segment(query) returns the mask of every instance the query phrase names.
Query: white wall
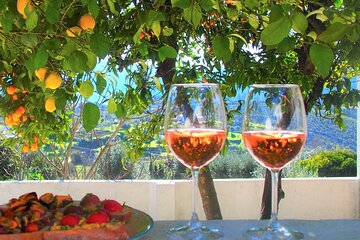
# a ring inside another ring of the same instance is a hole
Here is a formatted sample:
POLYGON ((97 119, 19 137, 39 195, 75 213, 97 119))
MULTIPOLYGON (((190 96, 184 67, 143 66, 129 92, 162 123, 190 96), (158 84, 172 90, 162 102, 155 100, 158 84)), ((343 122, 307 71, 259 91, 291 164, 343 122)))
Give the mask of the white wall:
MULTIPOLYGON (((156 220, 190 219, 192 203, 191 182, 184 180, 122 180, 120 181, 41 181, 0 182, 0 203, 6 203, 9 199, 31 191, 36 191, 39 196, 46 192, 52 192, 56 194, 70 194, 76 201, 89 192, 97 194, 101 199, 112 198, 148 213, 156 220)), ((280 203, 279 210, 279 218, 284 219, 359 219, 359 178, 308 178, 306 179, 281 179, 286 196, 280 203)), ((220 179, 214 181, 220 205, 224 219, 259 219, 260 208, 264 179, 220 179)), ((199 206, 200 218, 204 219, 201 202, 199 198, 199 206)))

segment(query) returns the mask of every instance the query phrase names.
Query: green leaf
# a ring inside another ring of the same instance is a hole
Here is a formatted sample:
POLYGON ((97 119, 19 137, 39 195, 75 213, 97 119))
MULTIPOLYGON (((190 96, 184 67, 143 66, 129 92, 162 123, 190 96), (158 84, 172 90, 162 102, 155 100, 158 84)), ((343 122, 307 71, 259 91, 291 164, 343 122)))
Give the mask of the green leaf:
POLYGON ((234 33, 233 34, 229 34, 229 36, 238 38, 242 40, 245 44, 247 44, 247 40, 242 36, 240 34, 234 33))
POLYGON ((154 77, 154 82, 158 90, 162 92, 163 88, 162 90, 162 86, 160 82, 158 77, 154 77))
POLYGON ((305 15, 300 12, 296 12, 292 17, 292 27, 296 32, 304 34, 308 26, 307 17, 306 19, 305 15))
POLYGON ((56 100, 56 108, 59 109, 64 109, 66 105, 67 95, 65 90, 60 88, 55 91, 54 96, 56 100))
POLYGON ((88 4, 88 9, 91 14, 94 18, 98 18, 97 17, 99 13, 99 7, 97 1, 98 0, 90 0, 88 4))
POLYGON ((51 51, 58 52, 61 47, 62 47, 62 43, 59 39, 55 38, 50 38, 52 39, 48 39, 44 41, 41 45, 41 47, 43 47, 47 49, 48 49, 49 53, 51 51))
POLYGON ((332 65, 334 59, 334 55, 333 52, 329 46, 321 44, 312 44, 310 48, 310 57, 311 61, 314 65, 322 77, 324 78, 329 74, 331 65, 332 65))
POLYGON ((281 5, 274 5, 271 7, 271 11, 270 15, 269 20, 270 23, 275 22, 282 19, 285 15, 284 11, 281 5))
POLYGON ((141 26, 138 30, 133 37, 133 40, 135 44, 141 43, 140 42, 141 38, 140 40, 140 35, 143 30, 143 27, 145 26, 141 26))
POLYGON ((115 115, 119 118, 125 118, 127 113, 126 114, 125 106, 124 108, 123 104, 118 104, 117 107, 117 112, 116 110, 115 115))
POLYGON ((38 69, 46 65, 49 56, 47 50, 43 48, 40 48, 36 54, 35 56, 34 65, 35 69, 38 69))
POLYGON ((96 77, 96 87, 97 91, 100 95, 102 94, 106 87, 107 82, 106 81, 102 75, 103 74, 97 74, 96 77))
POLYGON ((22 35, 20 38, 21 42, 26 46, 30 48, 34 48, 38 45, 38 41, 37 36, 32 34, 27 34, 29 35, 22 35))
POLYGON ((172 35, 174 31, 173 28, 172 28, 165 26, 162 31, 164 36, 171 36, 172 35))
POLYGON ((316 41, 317 37, 317 35, 315 31, 312 31, 308 33, 307 36, 313 39, 313 41, 316 41))
POLYGON ((159 47, 158 54, 159 59, 161 62, 163 61, 167 58, 176 58, 177 56, 177 52, 173 47, 166 45, 164 46, 160 48, 159 47))
POLYGON ((200 5, 205 11, 209 11, 213 9, 215 5, 214 0, 201 0, 200 3, 200 5))
POLYGON ((0 9, 5 9, 6 8, 8 4, 8 0, 0 0, 0 9))
POLYGON ((256 8, 260 6, 260 2, 259 1, 249 0, 245 0, 245 6, 250 9, 252 9, 256 8))
POLYGON ((38 15, 36 11, 37 10, 32 10, 27 16, 25 23, 28 30, 29 31, 31 32, 37 25, 38 23, 38 15))
POLYGON ((283 53, 285 53, 294 49, 295 49, 296 44, 296 40, 295 38, 287 37, 283 39, 284 40, 280 42, 277 47, 277 51, 283 53))
POLYGON ((147 19, 146 20, 147 26, 151 26, 155 21, 165 21, 166 19, 165 15, 161 12, 152 10, 148 13, 147 19))
POLYGON ((71 40, 69 40, 63 47, 61 51, 64 56, 70 56, 70 54, 77 50, 77 45, 75 41, 71 40))
POLYGON ((88 62, 87 56, 86 54, 80 51, 75 51, 73 52, 72 52, 68 60, 71 65, 70 66, 73 71, 78 73, 82 73, 84 71, 88 71, 89 69, 87 65, 87 60, 88 62))
POLYGON ((111 13, 115 14, 113 15, 118 15, 118 12, 115 8, 114 0, 107 0, 107 3, 109 7, 111 13))
MULTIPOLYGON (((35 72, 33 71, 37 68, 34 67, 35 55, 31 55, 27 60, 26 58, 25 65, 25 66, 29 72, 35 72)), ((8 70, 5 71, 9 72, 8 70)), ((4 66, 6 66, 5 64, 4 66)))
POLYGON ((97 56, 92 52, 88 50, 84 50, 84 52, 87 56, 87 65, 89 70, 93 70, 96 66, 97 62, 97 56))
POLYGON ((10 11, 6 11, 1 17, 2 30, 6 33, 11 32, 13 30, 14 16, 10 11))
POLYGON ((266 45, 275 45, 279 43, 286 37, 287 37, 291 29, 291 22, 288 16, 283 16, 283 17, 276 21, 269 24, 261 33, 260 38, 263 44, 266 45))
POLYGON ((343 0, 335 0, 335 6, 337 9, 341 7, 343 4, 343 0))
POLYGON ((109 100, 107 108, 109 113, 111 114, 116 112, 117 110, 117 105, 113 98, 111 97, 109 100))
POLYGON ((54 24, 58 22, 60 18, 60 10, 59 12, 60 5, 58 1, 56 0, 51 0, 47 7, 45 11, 45 15, 46 19, 50 24, 54 24))
POLYGON ((104 35, 100 33, 96 33, 90 36, 90 47, 93 52, 99 57, 101 58, 105 57, 108 53, 110 49, 110 42, 108 38, 104 35))
POLYGON ((91 82, 92 81, 88 80, 86 81, 81 83, 79 89, 80 94, 86 99, 93 95, 94 91, 94 87, 91 82))
POLYGON ((156 37, 157 35, 158 39, 161 33, 161 28, 160 21, 154 21, 151 27, 151 28, 153 31, 156 37))
POLYGON ((339 23, 341 22, 336 22, 331 25, 323 32, 319 35, 317 39, 324 42, 329 43, 331 43, 342 39, 348 31, 349 30, 349 26, 347 24, 339 23))
POLYGON ((198 5, 194 5, 188 8, 184 9, 184 11, 183 15, 185 20, 193 24, 195 28, 200 24, 202 17, 202 13, 200 8, 198 5))
POLYGON ((146 44, 141 44, 139 47, 139 51, 142 56, 147 56, 148 54, 148 48, 146 44))
POLYGON ((92 130, 96 127, 99 121, 100 117, 100 111, 97 105, 89 102, 84 105, 83 114, 83 126, 86 131, 86 132, 90 132, 92 130))
POLYGON ((214 53, 216 57, 222 58, 226 61, 230 59, 231 54, 230 47, 230 43, 228 38, 220 36, 216 36, 213 40, 212 42, 213 48, 214 53))
POLYGON ((254 14, 250 14, 248 18, 249 19, 249 23, 252 28, 257 29, 259 26, 259 21, 258 17, 254 14))
POLYGON ((229 8, 226 13, 228 18, 229 18, 234 21, 236 21, 239 16, 239 13, 237 9, 235 8, 229 8))
POLYGON ((192 3, 192 0, 171 0, 171 3, 173 7, 177 7, 180 8, 185 9, 190 7, 192 3))

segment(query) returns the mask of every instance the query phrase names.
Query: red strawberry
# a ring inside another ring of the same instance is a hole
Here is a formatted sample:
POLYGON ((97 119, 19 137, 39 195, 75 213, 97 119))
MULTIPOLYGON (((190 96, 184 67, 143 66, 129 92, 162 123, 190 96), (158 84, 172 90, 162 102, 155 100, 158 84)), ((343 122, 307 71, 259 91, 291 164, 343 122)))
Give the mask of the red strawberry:
POLYGON ((5 229, 1 227, 0 228, 0 235, 3 234, 8 234, 9 232, 5 229))
POLYGON ((30 223, 25 227, 24 232, 35 232, 39 230, 39 225, 38 225, 35 223, 30 223))
POLYGON ((88 224, 97 223, 106 223, 110 222, 110 218, 109 215, 103 212, 96 212, 91 214, 87 217, 86 221, 88 224))
POLYGON ((66 215, 61 219, 60 224, 62 225, 69 226, 73 226, 78 225, 80 221, 80 217, 78 215, 70 214, 68 215, 66 215))
POLYGON ((117 212, 122 211, 123 208, 121 204, 118 202, 114 200, 104 200, 103 203, 104 208, 108 211, 111 212, 117 212))

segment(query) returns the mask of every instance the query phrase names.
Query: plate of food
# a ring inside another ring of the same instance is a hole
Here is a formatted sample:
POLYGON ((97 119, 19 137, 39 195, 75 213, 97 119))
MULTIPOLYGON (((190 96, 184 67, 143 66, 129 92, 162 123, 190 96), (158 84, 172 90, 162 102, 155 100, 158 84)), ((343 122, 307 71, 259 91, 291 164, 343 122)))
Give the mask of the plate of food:
POLYGON ((86 240, 132 240, 139 239, 146 235, 151 229, 153 225, 153 220, 148 214, 112 199, 106 199, 102 200, 94 194, 90 193, 86 194, 80 201, 74 201, 70 195, 55 195, 51 193, 46 193, 38 197, 35 191, 21 195, 17 198, 10 199, 8 203, 0 206, 0 240, 65 240, 75 240, 79 239, 86 240))

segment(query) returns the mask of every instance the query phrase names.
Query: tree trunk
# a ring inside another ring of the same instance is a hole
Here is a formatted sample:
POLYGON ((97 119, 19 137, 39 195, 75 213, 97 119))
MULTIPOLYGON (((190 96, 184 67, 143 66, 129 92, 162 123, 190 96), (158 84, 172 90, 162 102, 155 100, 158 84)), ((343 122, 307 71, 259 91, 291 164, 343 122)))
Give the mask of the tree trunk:
MULTIPOLYGON (((269 219, 271 215, 271 176, 270 171, 266 170, 264 189, 262 201, 261 219, 269 219)), ((317 100, 321 96, 324 86, 326 79, 320 76, 316 78, 311 91, 304 100, 305 108, 307 114, 317 100)), ((315 68, 310 59, 309 49, 306 45, 301 48, 296 49, 298 56, 298 66, 299 70, 308 75, 314 74, 315 68)), ((309 25, 309 29, 315 31, 318 35, 322 33, 325 28, 324 24, 313 15, 308 18, 307 19, 309 25)), ((281 171, 279 177, 279 202, 285 195, 281 187, 281 171)), ((312 4, 308 4, 308 11, 310 12, 319 9, 321 5, 312 4)), ((322 2, 326 6, 330 6, 333 2, 326 0, 322 2)), ((308 14, 305 11, 304 14, 308 14)))
MULTIPOLYGON (((217 196, 212 177, 210 171, 208 167, 204 167, 199 174, 199 181, 198 185, 202 200, 204 210, 207 220, 214 219, 222 219, 222 216, 217 196)), ((168 90, 175 74, 176 59, 166 59, 165 61, 159 62, 157 72, 157 76, 162 78, 166 89, 168 90)), ((172 39, 168 44, 178 50, 176 39, 172 39)))
POLYGON ((222 219, 222 216, 221 211, 213 181, 210 170, 208 166, 205 166, 200 170, 199 175, 199 179, 198 183, 200 194, 202 199, 203 207, 205 213, 206 219, 222 219))
MULTIPOLYGON (((272 180, 271 177, 271 173, 267 168, 266 170, 264 188, 262 199, 261 211, 261 215, 260 219, 264 220, 265 219, 270 219, 271 217, 271 210, 272 212, 271 205, 271 199, 272 189, 271 184, 272 180)), ((281 186, 281 171, 280 170, 279 175, 278 194, 278 205, 280 201, 280 200, 284 198, 285 194, 281 186)))

